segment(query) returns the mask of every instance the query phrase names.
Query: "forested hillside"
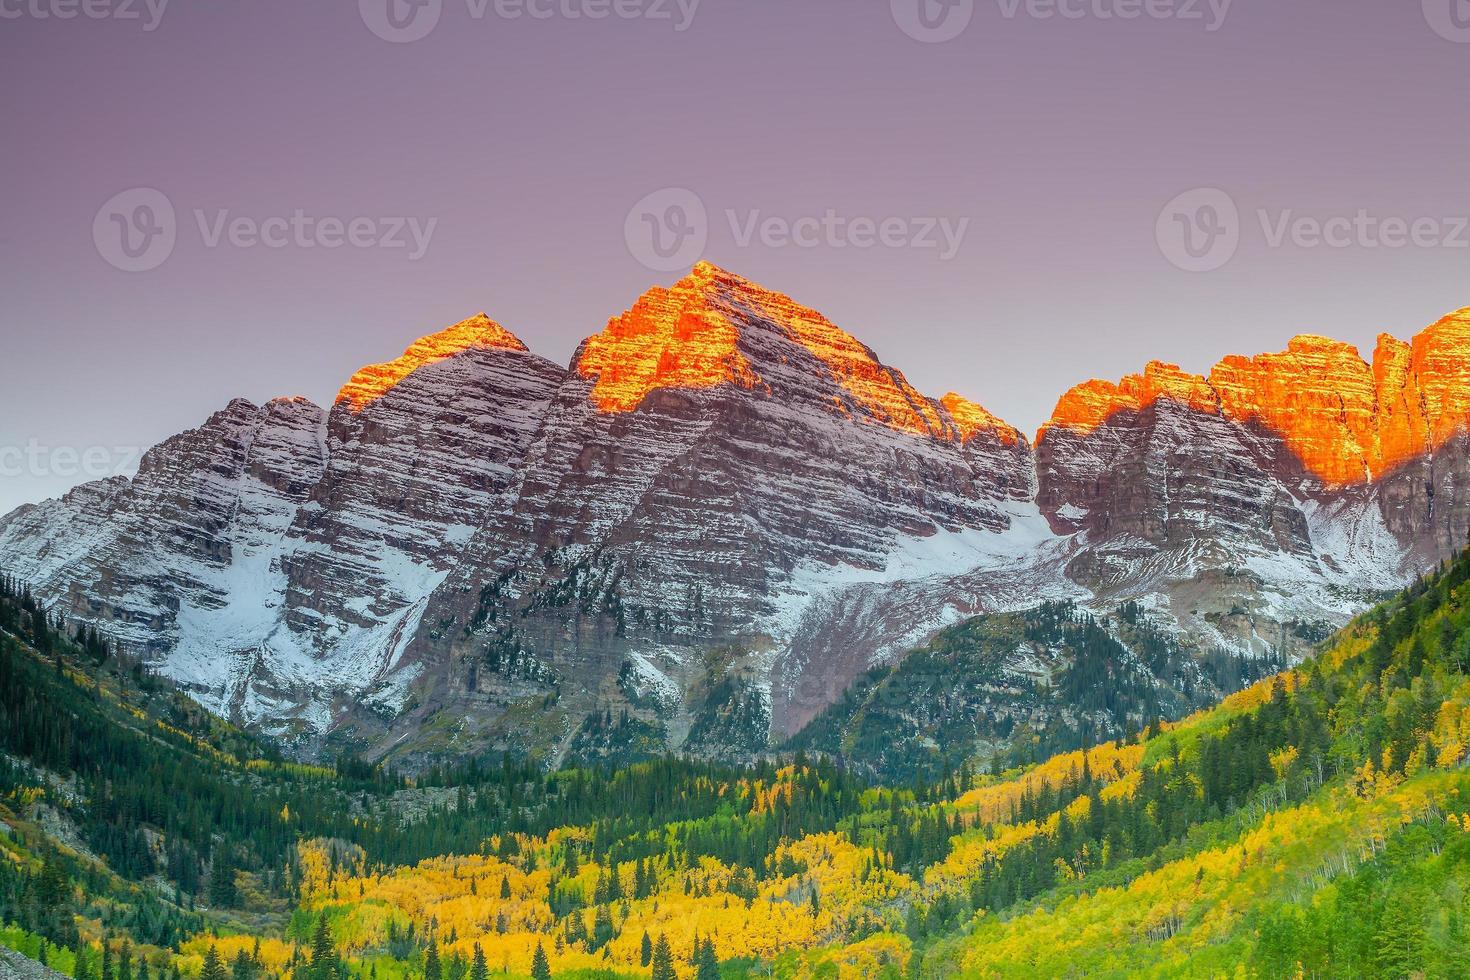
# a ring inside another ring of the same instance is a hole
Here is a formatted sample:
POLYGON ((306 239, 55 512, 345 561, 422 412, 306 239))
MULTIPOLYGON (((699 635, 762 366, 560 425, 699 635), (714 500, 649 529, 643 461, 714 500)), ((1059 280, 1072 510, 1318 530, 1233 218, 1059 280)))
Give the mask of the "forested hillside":
MULTIPOLYGON (((817 755, 743 770, 664 759, 612 770, 537 771, 499 762, 399 779, 347 758, 331 769, 294 766, 164 687, 91 636, 66 637, 11 586, 0 601, 0 820, 0 915, 9 925, 1 941, 74 977, 149 980, 156 977, 483 980, 491 974, 527 977, 958 976, 1462 976, 1470 972, 1465 899, 1470 882, 1470 559, 1462 558, 1356 622, 1302 667, 1262 681, 1175 725, 1153 721, 1137 734, 993 775, 961 758, 890 786, 873 785, 817 755)), ((1058 630, 1087 625, 1056 617, 1058 630)))
MULTIPOLYGON (((959 760, 981 760, 988 771, 1033 765, 1053 755, 1118 737, 1129 738, 1157 720, 1177 718, 1211 705, 1286 666, 1286 656, 1278 649, 1257 657, 1223 650, 1198 651, 1182 645, 1178 636, 1130 602, 1100 620, 1069 602, 1045 602, 1030 611, 979 616, 942 632, 894 665, 877 667, 860 677, 841 699, 790 741, 789 748, 822 751, 889 783, 941 779, 959 760)), ((1311 629, 1298 623, 1289 645, 1310 643, 1311 629)))

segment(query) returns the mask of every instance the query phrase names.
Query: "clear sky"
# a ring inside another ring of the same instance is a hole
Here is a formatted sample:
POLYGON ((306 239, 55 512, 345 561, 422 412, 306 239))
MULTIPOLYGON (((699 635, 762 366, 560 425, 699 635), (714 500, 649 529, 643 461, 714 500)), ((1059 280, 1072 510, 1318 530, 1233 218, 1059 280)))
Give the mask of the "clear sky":
POLYGON ((959 0, 953 11, 934 0, 921 20, 914 0, 701 0, 458 0, 361 0, 172 0, 0 0, 0 164, 5 172, 0 240, 0 511, 80 482, 61 447, 118 456, 194 425, 232 398, 303 394, 325 403, 358 365, 395 356, 412 338, 483 310, 558 362, 651 284, 678 279, 639 236, 646 213, 667 231, 702 231, 704 256, 824 311, 932 395, 957 389, 1027 431, 1042 422, 1065 387, 1091 376, 1115 378, 1159 357, 1202 372, 1221 355, 1281 349, 1294 332, 1326 333, 1370 348, 1380 330, 1407 336, 1470 298, 1469 233, 1455 229, 1470 209, 1470 27, 1442 0, 1162 0, 959 0), (1185 197, 1199 250, 1181 254, 1169 201, 1196 188, 1220 188, 1239 212, 1233 260, 1203 273, 1177 267, 1218 264, 1220 198, 1185 197), (668 187, 692 190, 706 215, 672 211, 668 187), (1321 244, 1300 220, 1355 219, 1321 244), (1393 220, 1420 221, 1417 241, 1398 248, 1393 220))

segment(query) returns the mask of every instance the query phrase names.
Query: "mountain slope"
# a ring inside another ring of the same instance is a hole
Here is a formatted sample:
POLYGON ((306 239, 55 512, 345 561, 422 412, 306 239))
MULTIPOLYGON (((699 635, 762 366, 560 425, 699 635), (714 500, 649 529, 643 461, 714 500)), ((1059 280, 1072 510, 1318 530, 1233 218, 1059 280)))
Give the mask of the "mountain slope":
MULTIPOLYGON (((1466 721, 1470 716, 1470 560, 1462 556, 1451 566, 1353 625, 1307 665, 1257 686, 1147 742, 1137 763, 1118 765, 1114 785, 1088 791, 1088 770, 1060 776, 1055 797, 1034 785, 1016 803, 1018 818, 1044 821, 1025 847, 997 853, 983 864, 979 893, 999 915, 982 915, 926 953, 924 975, 1031 976, 1075 972, 1099 975, 1217 976, 1244 965, 1252 976, 1455 976, 1470 966, 1470 938, 1458 910, 1470 876, 1470 818, 1466 814, 1466 721)), ((956 806, 985 805, 985 790, 956 806)))
POLYGON ((1024 612, 983 615, 944 630, 894 664, 874 668, 784 746, 789 749, 823 751, 893 784, 917 777, 937 780, 959 759, 976 759, 995 771, 1039 761, 1082 744, 1129 735, 1162 718, 1176 718, 1209 706, 1286 666, 1283 657, 1244 655, 1220 649, 1201 652, 1180 645, 1171 627, 1130 604, 1099 620, 1070 603, 1046 603, 1024 612))
POLYGON ((1461 976, 1470 965, 1470 926, 1463 910, 1470 869, 1470 553, 1351 624, 1304 664, 1180 722, 990 777, 964 765, 906 790, 865 785, 839 768, 801 760, 736 770, 664 759, 619 770, 558 772, 471 765, 405 782, 346 759, 334 773, 255 757, 262 743, 217 721, 83 636, 75 643, 45 624, 31 600, 0 587, 0 726, 1 918, 16 922, 0 940, 45 957, 66 974, 96 976, 101 955, 195 976, 210 956, 256 978, 287 972, 311 980, 338 972, 376 976, 468 975, 476 958, 525 979, 540 953, 555 976, 650 977, 660 957, 684 974, 887 977, 1215 976, 1461 976))

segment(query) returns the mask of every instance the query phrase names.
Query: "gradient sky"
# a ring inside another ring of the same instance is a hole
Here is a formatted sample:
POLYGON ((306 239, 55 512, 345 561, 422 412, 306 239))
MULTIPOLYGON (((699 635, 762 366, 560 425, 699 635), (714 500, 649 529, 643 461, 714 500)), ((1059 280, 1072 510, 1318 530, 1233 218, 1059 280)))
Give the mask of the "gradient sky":
MULTIPOLYGON (((643 267, 624 241, 625 218, 638 199, 667 186, 696 190, 711 214, 708 258, 822 310, 932 395, 958 389, 1027 431, 1042 422, 1065 387, 1091 376, 1115 378, 1157 357, 1203 372, 1222 354, 1279 350, 1294 332, 1326 333, 1370 348, 1380 330, 1406 336, 1470 300, 1470 248, 1270 247, 1254 212, 1450 219, 1468 213, 1470 45, 1436 34, 1418 0, 1236 0, 1219 30, 1185 19, 1037 18, 1003 0, 979 0, 967 31, 945 44, 918 43, 898 28, 889 0, 703 0, 685 32, 665 20, 472 17, 466 0, 446 0, 438 28, 417 43, 390 44, 371 33, 353 0, 174 0, 152 32, 139 20, 38 17, 61 0, 0 0, 0 55, 0 159, 3 163, 0 447, 143 447, 196 424, 231 398, 305 394, 325 404, 358 365, 394 357, 412 339, 482 309, 558 362, 651 284, 679 278, 643 267), (438 219, 427 255, 411 262, 403 249, 205 246, 193 210, 231 215, 438 219), (727 208, 741 216, 971 219, 960 253, 946 262, 931 249, 740 246, 727 226, 727 208), (1181 272, 1161 255, 1154 224, 1167 201, 1197 186, 1226 189, 1245 215, 1240 253, 1218 272, 1181 272), (136 186, 160 189, 178 210, 178 245, 159 269, 127 274, 106 263, 93 242, 93 219, 109 197, 136 186)), ((0 512, 80 482, 46 460, 0 477, 0 512)))

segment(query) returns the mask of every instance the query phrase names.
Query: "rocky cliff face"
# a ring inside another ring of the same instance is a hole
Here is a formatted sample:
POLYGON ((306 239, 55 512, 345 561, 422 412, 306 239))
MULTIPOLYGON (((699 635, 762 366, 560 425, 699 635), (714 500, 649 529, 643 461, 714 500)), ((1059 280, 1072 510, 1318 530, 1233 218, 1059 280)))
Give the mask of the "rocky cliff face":
MULTIPOLYGON (((1006 535, 1032 494, 1030 448, 1018 433, 956 396, 942 403, 924 397, 865 347, 814 312, 707 264, 671 289, 652 291, 581 347, 526 460, 513 507, 489 520, 466 551, 466 559, 431 602, 418 651, 421 660, 447 664, 439 695, 429 698, 423 712, 474 718, 475 737, 513 746, 521 740, 570 746, 582 719, 598 706, 643 710, 667 744, 680 745, 718 705, 704 701, 704 689, 723 680, 765 696, 772 672, 811 594, 846 576, 884 577, 905 542, 970 535, 1006 535), (545 703, 532 728, 516 709, 529 695, 545 703)), ((428 717, 410 717, 403 729, 421 730, 428 717)))
POLYGON ((281 399, 260 407, 238 399, 198 428, 160 444, 143 457, 137 476, 83 487, 61 499, 15 512, 0 523, 0 549, 5 567, 69 617, 97 623, 123 644, 163 659, 173 677, 220 692, 263 639, 258 625, 272 616, 278 600, 269 583, 293 520, 322 475, 326 463, 321 409, 300 399, 281 399))
POLYGON ((1205 656, 1222 649, 1257 656, 1300 655, 1323 626, 1339 624, 1382 591, 1393 589, 1461 546, 1470 527, 1464 487, 1470 476, 1466 455, 1466 369, 1470 367, 1470 314, 1460 312, 1433 325, 1408 344, 1383 336, 1371 364, 1348 345, 1318 337, 1297 337, 1281 354, 1227 358, 1205 378, 1157 361, 1119 383, 1089 381, 1065 393, 1035 442, 1037 502, 1051 533, 1037 536, 1033 548, 1002 565, 957 555, 947 574, 830 590, 810 604, 774 690, 776 730, 794 734, 835 698, 824 677, 853 678, 865 666, 890 660, 956 619, 1053 600, 1074 601, 1102 614, 1128 601, 1178 628, 1181 643, 1205 656))
POLYGON ((1278 354, 1226 359, 1204 378, 1158 362, 1119 383, 1089 382, 1065 394, 1035 443, 959 394, 932 400, 818 312, 705 263, 671 289, 654 289, 583 344, 567 370, 536 356, 484 314, 417 341, 398 359, 357 372, 329 412, 295 398, 257 407, 242 401, 148 454, 136 479, 106 481, 0 519, 0 565, 71 617, 97 623, 224 712, 310 741, 333 733, 400 753, 464 752, 490 747, 586 758, 629 743, 734 758, 801 728, 876 664, 891 661, 962 618, 1061 600, 1103 613, 1126 601, 1176 628, 1183 648, 1276 656, 1452 551, 1470 528, 1466 424, 1470 417, 1470 311, 1450 316, 1407 343, 1383 337, 1370 364, 1347 344, 1301 336, 1278 354))
POLYGON ((563 373, 482 315, 416 342, 399 360, 365 368, 348 382, 330 414, 302 399, 278 399, 262 409, 238 400, 198 429, 170 440, 146 454, 136 478, 84 486, 61 500, 19 510, 0 522, 0 563, 72 617, 95 623, 221 711, 285 734, 316 735, 364 712, 392 717, 400 708, 418 668, 402 660, 431 592, 443 581, 464 546, 511 480, 563 373))

